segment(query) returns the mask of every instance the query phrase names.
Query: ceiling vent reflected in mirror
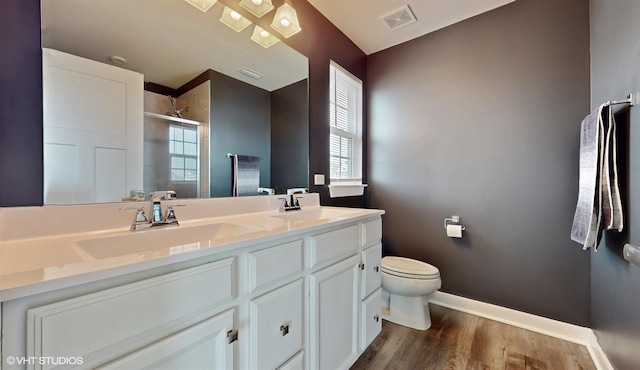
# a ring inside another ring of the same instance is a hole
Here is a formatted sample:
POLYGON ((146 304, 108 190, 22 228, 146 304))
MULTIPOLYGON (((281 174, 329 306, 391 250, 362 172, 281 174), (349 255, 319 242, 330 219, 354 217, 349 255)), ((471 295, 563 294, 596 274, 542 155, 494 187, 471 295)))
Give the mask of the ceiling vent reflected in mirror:
POLYGON ((218 0, 184 0, 187 2, 202 11, 206 13, 217 1, 218 0))
POLYGON ((408 4, 405 6, 381 17, 381 18, 390 30, 393 31, 411 24, 417 22, 417 19, 408 4))
POLYGON ((245 67, 241 71, 240 69, 240 73, 244 75, 257 80, 263 77, 263 75, 255 71, 245 67))

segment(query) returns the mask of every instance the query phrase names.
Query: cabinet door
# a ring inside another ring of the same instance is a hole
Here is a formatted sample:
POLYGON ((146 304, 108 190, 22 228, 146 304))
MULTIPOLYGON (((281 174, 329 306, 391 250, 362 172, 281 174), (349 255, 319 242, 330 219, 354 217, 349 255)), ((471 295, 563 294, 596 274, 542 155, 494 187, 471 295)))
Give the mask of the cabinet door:
POLYGON ((362 226, 361 247, 367 247, 373 245, 380 242, 382 238, 382 222, 381 217, 377 219, 373 220, 363 223, 362 226))
POLYGON ((234 333, 234 310, 231 309, 186 329, 101 367, 102 370, 123 369, 141 370, 146 369, 170 370, 175 369, 233 369, 235 353, 237 349, 237 343, 233 337, 234 333))
POLYGON ((361 320, 362 318, 361 331, 361 344, 360 349, 364 351, 366 349, 382 330, 382 325, 381 312, 382 308, 381 303, 382 289, 379 289, 362 302, 362 313, 361 320))
POLYGON ((378 289, 381 285, 381 269, 382 245, 379 243, 366 249, 361 252, 362 266, 362 272, 361 276, 362 280, 361 285, 361 299, 365 298, 378 289))
POLYGON ((310 328, 310 368, 331 370, 346 369, 358 358, 358 322, 359 300, 358 296, 359 256, 355 255, 319 271, 311 275, 310 328))
POLYGON ((250 310, 251 369, 274 369, 298 352, 303 345, 303 304, 304 280, 300 279, 250 301, 250 310))
MULTIPOLYGON (((85 367, 94 367, 125 355, 136 349, 150 345, 158 340, 195 324, 205 318, 193 319, 196 315, 202 315, 210 309, 231 302, 236 295, 235 278, 236 261, 234 257, 85 295, 27 310, 27 357, 83 356, 85 367)), ((35 363, 35 369, 48 369, 47 364, 35 363)))

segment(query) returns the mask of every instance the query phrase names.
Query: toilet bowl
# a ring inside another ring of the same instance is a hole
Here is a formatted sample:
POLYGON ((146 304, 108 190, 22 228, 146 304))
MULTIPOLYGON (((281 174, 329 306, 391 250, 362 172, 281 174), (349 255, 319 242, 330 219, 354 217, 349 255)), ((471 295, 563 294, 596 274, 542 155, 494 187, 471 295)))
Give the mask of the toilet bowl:
POLYGON ((382 275, 382 289, 389 297, 388 311, 383 309, 382 318, 397 324, 420 330, 425 330, 431 327, 431 320, 426 297, 442 287, 439 271, 436 267, 424 262, 402 257, 388 256, 382 259, 381 267, 382 275))

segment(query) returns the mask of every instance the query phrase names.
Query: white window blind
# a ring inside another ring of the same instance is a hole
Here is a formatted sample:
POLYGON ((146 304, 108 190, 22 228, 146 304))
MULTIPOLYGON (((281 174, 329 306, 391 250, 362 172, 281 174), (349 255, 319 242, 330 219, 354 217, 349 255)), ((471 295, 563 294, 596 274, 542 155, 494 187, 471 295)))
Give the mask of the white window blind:
POLYGON ((330 178, 332 182, 362 182, 362 82, 331 60, 330 69, 330 178))

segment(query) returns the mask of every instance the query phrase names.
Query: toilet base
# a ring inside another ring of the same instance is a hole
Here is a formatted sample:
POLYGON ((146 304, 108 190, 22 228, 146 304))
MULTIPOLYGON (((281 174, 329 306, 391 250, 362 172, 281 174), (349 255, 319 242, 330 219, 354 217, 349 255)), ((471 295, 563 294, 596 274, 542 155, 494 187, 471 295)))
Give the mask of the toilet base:
POLYGON ((428 330, 431 326, 431 319, 427 299, 423 296, 415 296, 411 297, 388 293, 390 298, 388 310, 384 309, 382 312, 382 318, 393 323, 418 330, 428 330))

